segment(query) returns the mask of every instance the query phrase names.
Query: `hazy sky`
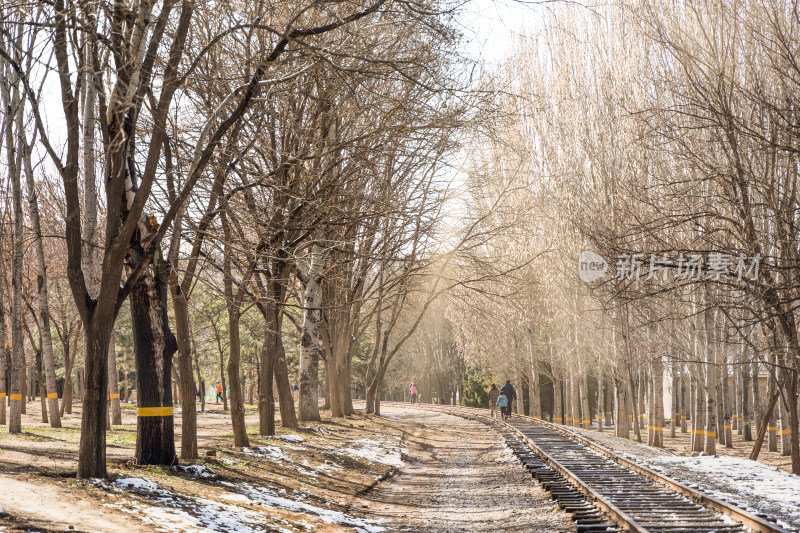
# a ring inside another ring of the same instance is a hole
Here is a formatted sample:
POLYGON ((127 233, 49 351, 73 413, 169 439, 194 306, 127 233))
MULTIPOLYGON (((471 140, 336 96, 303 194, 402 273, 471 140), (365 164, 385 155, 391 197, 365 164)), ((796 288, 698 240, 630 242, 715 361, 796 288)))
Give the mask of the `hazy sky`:
POLYGON ((464 33, 468 52, 474 56, 479 56, 490 62, 496 62, 503 58, 515 35, 519 33, 523 28, 532 26, 535 21, 540 17, 544 8, 531 2, 517 2, 513 0, 469 0, 464 7, 464 15, 462 19, 464 26, 464 33))

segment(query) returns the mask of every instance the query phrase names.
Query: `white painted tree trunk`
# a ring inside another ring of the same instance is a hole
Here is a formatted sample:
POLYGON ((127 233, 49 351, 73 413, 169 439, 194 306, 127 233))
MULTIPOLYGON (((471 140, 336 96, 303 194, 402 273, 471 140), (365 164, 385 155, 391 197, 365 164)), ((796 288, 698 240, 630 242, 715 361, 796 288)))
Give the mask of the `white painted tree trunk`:
POLYGON ((303 329, 301 340, 300 361, 299 414, 299 421, 320 421, 318 402, 318 382, 319 362, 322 356, 322 352, 320 331, 322 294, 321 286, 322 282, 322 266, 323 260, 320 248, 314 245, 311 251, 309 265, 306 277, 303 299, 304 310, 303 329))

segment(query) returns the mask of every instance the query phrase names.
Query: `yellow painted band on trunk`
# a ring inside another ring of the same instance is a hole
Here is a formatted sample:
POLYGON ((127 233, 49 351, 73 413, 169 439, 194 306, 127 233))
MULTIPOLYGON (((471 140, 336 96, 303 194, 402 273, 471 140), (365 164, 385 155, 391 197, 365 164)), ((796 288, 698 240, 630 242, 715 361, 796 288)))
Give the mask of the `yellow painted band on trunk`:
POLYGON ((143 408, 137 408, 137 415, 140 417, 150 417, 169 416, 173 416, 173 407, 147 407, 143 408))
POLYGON ((724 425, 724 429, 732 429, 732 426, 730 425, 724 425))
POLYGON ((541 417, 537 416, 535 416, 532 418, 539 420, 541 420, 541 417))
POLYGON ((716 437, 716 432, 705 432, 705 436, 708 437, 716 437))
POLYGON ((6 398, 6 393, 2 392, 4 393, 0 393, 0 398, 6 398))
POLYGON ((47 393, 47 398, 50 399, 56 399, 58 398, 58 394, 56 393, 49 393, 48 395, 47 393))
POLYGON ((15 401, 21 401, 22 399, 22 395, 20 394, 10 394, 10 400, 15 401))
POLYGON ((702 434, 705 432, 702 430, 692 430, 691 433, 694 434, 702 434))
POLYGON ((664 428, 662 427, 653 427, 653 430, 656 431, 663 431, 664 428))
POLYGON ((777 429, 777 427, 768 427, 768 430, 771 431, 776 431, 777 429))
POLYGON ((110 397, 112 399, 118 399, 120 398, 120 394, 116 393, 117 394, 111 394, 110 397))
POLYGON ((560 421, 563 419, 560 417, 555 418, 553 419, 556 420, 560 421))
POLYGON ((611 412, 605 412, 606 415, 610 415, 613 413, 611 412))
POLYGON ((586 424, 590 424, 591 422, 591 420, 582 420, 582 423, 586 424))
POLYGON ((784 435, 785 434, 790 434, 790 430, 786 429, 785 430, 781 430, 780 433, 780 434, 784 435))
POLYGON ((682 420, 686 420, 686 416, 684 415, 682 415, 681 418, 682 420))

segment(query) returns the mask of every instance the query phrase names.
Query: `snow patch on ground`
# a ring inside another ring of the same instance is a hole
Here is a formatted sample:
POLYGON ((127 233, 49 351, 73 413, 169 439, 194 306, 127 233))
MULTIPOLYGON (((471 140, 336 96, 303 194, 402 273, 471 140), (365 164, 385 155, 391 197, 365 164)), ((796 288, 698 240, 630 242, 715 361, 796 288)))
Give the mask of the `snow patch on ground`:
POLYGON ((158 486, 154 483, 148 480, 140 478, 124 478, 116 480, 114 484, 121 489, 128 489, 143 490, 154 491, 158 489, 158 486))
POLYGON ((347 455, 351 457, 358 458, 377 463, 398 468, 405 465, 402 459, 402 454, 408 453, 408 449, 399 447, 393 443, 369 439, 350 440, 346 445, 335 448, 334 453, 347 455))
MULTIPOLYGON (((145 523, 153 526, 156 531, 168 532, 213 533, 223 531, 233 533, 251 533, 264 531, 265 525, 281 532, 291 531, 275 523, 266 523, 266 515, 239 506, 217 502, 209 499, 184 495, 160 487, 154 482, 139 478, 127 478, 118 480, 111 486, 101 482, 95 484, 122 494, 122 501, 103 505, 136 515, 145 523)), ((286 525, 290 525, 287 521, 280 520, 286 525)))
POLYGON ((800 478, 784 471, 751 460, 726 456, 705 456, 691 457, 667 456, 630 458, 643 463, 652 469, 688 484, 701 487, 711 496, 731 502, 740 507, 755 513, 763 513, 779 519, 783 526, 800 530, 800 478))
MULTIPOLYGON (((197 498, 180 494, 160 487, 151 481, 138 478, 127 478, 116 481, 112 487, 103 486, 124 494, 122 500, 118 502, 103 504, 108 507, 113 507, 127 513, 137 515, 146 524, 152 525, 157 531, 210 533, 220 531, 236 533, 249 533, 263 530, 264 515, 238 506, 216 502, 205 498, 197 498)), ((275 524, 270 526, 283 531, 290 531, 275 524)))
POLYGON ((268 506, 314 516, 326 522, 341 525, 352 527, 360 533, 379 533, 387 530, 380 525, 386 520, 379 521, 357 518, 340 511, 336 511, 315 506, 305 502, 293 500, 276 494, 273 490, 267 487, 256 486, 245 483, 229 484, 225 484, 235 488, 239 492, 225 495, 224 498, 235 501, 244 502, 254 502, 268 506))
POLYGON ((191 475, 205 479, 215 479, 218 475, 212 470, 204 465, 189 465, 187 466, 179 466, 178 468, 183 471, 191 474, 191 475))
POLYGON ((304 442, 304 440, 301 436, 294 434, 291 434, 287 435, 279 435, 272 437, 274 438, 282 440, 288 442, 296 443, 300 443, 304 442))

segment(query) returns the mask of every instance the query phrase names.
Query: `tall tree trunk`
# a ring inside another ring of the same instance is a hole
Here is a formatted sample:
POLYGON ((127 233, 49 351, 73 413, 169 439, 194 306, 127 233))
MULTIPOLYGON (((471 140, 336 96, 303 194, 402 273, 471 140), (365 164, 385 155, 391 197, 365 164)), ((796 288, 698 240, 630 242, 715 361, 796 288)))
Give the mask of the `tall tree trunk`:
MULTIPOLYGON (((195 368, 198 387, 200 394, 201 412, 205 413, 206 397, 206 388, 205 383, 202 377, 199 362, 196 348, 192 348, 192 352, 194 356, 194 368, 195 368)), ((195 419, 196 421, 196 414, 195 419)))
POLYGON ((792 369, 786 386, 787 397, 789 401, 788 410, 788 418, 790 434, 790 451, 793 474, 800 475, 800 422, 798 408, 798 373, 792 369))
POLYGON ((732 428, 730 394, 728 382, 728 373, 727 356, 724 352, 722 355, 723 364, 722 369, 722 377, 720 385, 721 395, 723 399, 723 403, 721 411, 723 416, 724 443, 726 448, 733 448, 732 435, 732 428))
MULTIPOLYGON (((7 425, 7 416, 6 407, 8 400, 7 394, 8 394, 7 382, 8 376, 7 370, 10 363, 10 355, 7 342, 6 310, 5 281, 5 274, 0 274, 0 425, 7 425)), ((3 269, 2 261, 0 261, 0 269, 3 269)), ((0 235, 5 232, 0 229, 0 235)))
MULTIPOLYGON (((649 378, 644 382, 646 387, 647 421, 647 442, 649 446, 655 446, 655 432, 656 428, 655 423, 655 393, 653 372, 649 371, 649 378)), ((652 368, 655 364, 654 359, 649 365, 652 368)))
POLYGON ((588 380, 588 371, 584 371, 583 378, 580 383, 581 409, 581 427, 585 429, 591 429, 591 412, 589 407, 588 380))
POLYGON ((761 408, 759 380, 759 364, 758 360, 754 355, 752 363, 752 406, 753 428, 760 428, 763 416, 762 408, 761 408))
POLYGON ((41 423, 48 423, 48 414, 46 392, 42 356, 41 349, 36 352, 35 366, 36 364, 36 377, 39 387, 39 393, 41 405, 41 423))
POLYGON ((771 395, 766 408, 766 412, 759 427, 758 433, 749 457, 750 460, 757 460, 764 439, 767 432, 771 417, 779 397, 779 393, 771 395))
POLYGON ((721 326, 715 323, 716 355, 715 359, 716 379, 716 387, 715 392, 717 400, 717 439, 719 443, 727 447, 728 441, 725 436, 730 429, 729 410, 728 400, 726 396, 728 391, 727 382, 727 358, 726 343, 723 339, 721 326))
POLYGON ((704 448, 705 406, 704 395, 702 387, 702 365, 696 365, 698 371, 692 376, 693 394, 693 401, 692 440, 692 452, 702 452, 704 448))
POLYGON ((270 297, 265 304, 266 319, 274 340, 269 345, 272 350, 270 356, 272 364, 272 371, 277 389, 282 427, 291 428, 298 427, 297 419, 291 385, 289 380, 282 335, 282 319, 283 315, 282 308, 286 298, 286 289, 281 279, 288 279, 288 263, 277 259, 272 262, 272 269, 273 275, 267 281, 268 292, 270 297))
POLYGON ((231 417, 234 435, 234 447, 249 447, 249 439, 246 432, 244 404, 240 378, 240 350, 241 346, 239 330, 240 316, 240 310, 237 302, 231 302, 228 306, 229 330, 229 355, 227 368, 230 396, 231 417))
MULTIPOLYGON (((10 114, 6 117, 4 134, 7 155, 6 164, 12 183, 12 207, 13 211, 12 242, 12 262, 11 266, 12 280, 11 309, 11 349, 9 387, 10 412, 9 417, 9 433, 21 433, 21 416, 25 397, 23 377, 24 353, 22 330, 22 319, 24 311, 22 295, 23 245, 22 235, 23 223, 21 183, 22 161, 22 150, 16 150, 17 142, 14 138, 14 122, 20 123, 19 118, 10 114)), ((1 84, 3 105, 5 110, 19 110, 15 115, 20 115, 23 111, 18 90, 19 80, 16 72, 8 68, 6 83, 1 84)), ((18 136, 23 133, 17 131, 18 136)))
POLYGON ((28 365, 27 358, 25 354, 23 348, 23 363, 21 368, 22 372, 21 382, 22 386, 22 401, 20 406, 21 408, 21 414, 27 414, 27 402, 33 398, 29 398, 29 391, 30 391, 28 375, 28 365))
POLYGON ((579 409, 580 403, 579 403, 577 386, 573 370, 569 370, 569 381, 568 402, 569 410, 568 425, 575 427, 580 423, 579 409))
POLYGON ((541 404, 541 391, 539 381, 540 377, 537 371, 535 361, 531 352, 530 383, 529 391, 530 401, 530 414, 536 419, 541 419, 542 415, 541 404))
POLYGON ((598 361, 597 378, 597 400, 596 411, 597 431, 601 432, 603 431, 605 408, 605 399, 603 371, 598 361))
POLYGON ((81 439, 80 443, 77 478, 86 479, 106 476, 106 449, 105 444, 107 420, 106 398, 107 394, 107 362, 108 346, 112 328, 106 323, 97 324, 95 320, 89 320, 84 328, 85 383, 81 384, 79 378, 79 389, 85 389, 82 398, 81 439))
POLYGON ((224 354, 221 349, 219 352, 220 361, 219 364, 220 375, 220 379, 222 391, 221 393, 223 402, 223 411, 228 411, 227 379, 225 369, 225 365, 224 354))
POLYGON ((679 367, 677 361, 673 358, 672 365, 672 390, 671 413, 671 417, 670 438, 676 438, 677 425, 680 423, 681 415, 679 404, 680 387, 679 382, 679 367))
POLYGON ((117 358, 114 332, 112 332, 109 344, 108 358, 109 397, 111 409, 111 425, 122 425, 119 387, 117 365, 117 358))
MULTIPOLYGON (((791 425, 789 419, 787 400, 789 404, 796 403, 795 397, 787 395, 790 393, 790 387, 786 376, 782 376, 782 382, 784 383, 783 394, 779 403, 778 409, 780 421, 780 429, 778 430, 780 445, 779 447, 781 456, 791 456, 791 425)), ((786 371, 780 370, 781 375, 786 371)))
MULTIPOLYGON (((221 218, 225 239, 223 263, 224 269, 224 287, 228 317, 229 341, 229 353, 227 369, 230 394, 231 419, 234 433, 234 445, 240 448, 249 446, 249 441, 246 430, 244 409, 240 378, 240 351, 241 347, 240 338, 240 306, 244 287, 240 286, 235 297, 233 290, 231 237, 228 220, 224 212, 221 218)), ((240 281, 240 285, 245 285, 249 281, 247 278, 240 281)))
POLYGON ((622 382, 619 378, 615 376, 615 393, 617 410, 616 419, 617 424, 616 431, 616 436, 621 438, 630 439, 630 413, 629 406, 630 402, 628 396, 630 388, 628 384, 622 382))
POLYGON ((652 421, 654 428, 654 446, 659 447, 664 447, 663 429, 664 423, 664 405, 663 400, 664 392, 663 387, 664 375, 663 363, 659 355, 654 362, 652 374, 653 404, 653 411, 654 417, 652 421))
POLYGON ((560 376, 554 370, 553 375, 553 421, 558 424, 564 424, 564 412, 562 388, 562 381, 560 376))
MULTIPOLYGON (((777 422, 776 410, 772 409, 768 415, 769 422, 768 423, 768 451, 773 452, 778 452, 778 445, 777 422)), ((779 393, 776 382, 776 381, 770 373, 768 388, 768 396, 771 397, 779 393)))
POLYGON ((752 429, 751 422, 752 410, 750 406, 749 395, 750 381, 750 365, 744 362, 741 366, 741 380, 742 390, 741 410, 742 422, 740 425, 744 441, 748 442, 752 441, 752 429))
POLYGON ((70 347, 70 339, 66 332, 62 345, 65 357, 65 380, 60 411, 61 416, 72 413, 73 391, 74 387, 73 376, 75 357, 77 353, 77 339, 79 335, 76 331, 75 336, 75 347, 70 347))
POLYGON ((709 308, 704 312, 705 320, 705 325, 704 329, 705 337, 706 383, 705 441, 704 452, 707 455, 716 455, 717 407, 717 370, 716 366, 717 346, 715 319, 716 312, 709 308))
MULTIPOLYGON (((177 462, 174 441, 174 423, 171 384, 173 355, 177 350, 177 342, 169 327, 167 309, 168 267, 158 252, 154 264, 144 273, 134 286, 129 297, 137 376, 138 406, 136 454, 136 463, 146 465, 171 465, 177 462)), ((132 256, 133 264, 137 264, 140 257, 132 256)), ((140 229, 142 240, 146 235, 146 229, 140 229)), ((134 245, 133 250, 138 251, 139 247, 134 245)))
MULTIPOLYGON (((647 381, 645 365, 640 364, 637 385, 637 403, 636 407, 637 421, 637 428, 640 430, 645 429, 645 415, 646 411, 645 408, 646 386, 647 381)), ((641 442, 641 437, 639 437, 639 442, 641 442)))
POLYGON ((45 258, 37 196, 31 161, 31 151, 23 134, 20 138, 24 159, 30 221, 34 237, 33 243, 36 256, 38 317, 41 342, 41 355, 44 360, 47 402, 49 406, 51 427, 57 428, 62 426, 59 412, 52 336, 50 326, 50 316, 47 285, 47 276, 45 258))
POLYGON ((306 276, 303 298, 304 311, 303 330, 301 340, 300 362, 299 409, 299 421, 321 421, 318 404, 319 360, 322 354, 320 331, 320 324, 322 317, 321 303, 322 293, 321 287, 322 281, 322 257, 320 249, 315 245, 310 254, 310 262, 306 276))
POLYGON ((276 338, 271 329, 270 324, 265 323, 265 338, 260 355, 261 359, 259 378, 259 431, 260 435, 275 435, 275 416, 273 383, 273 360, 271 356, 275 349, 274 343, 276 338))
MULTIPOLYGON (((192 369, 192 351, 190 331, 188 302, 181 286, 178 282, 177 275, 173 270, 170 275, 169 284, 175 318, 179 374, 181 381, 181 402, 182 408, 181 425, 181 459, 190 460, 198 458, 196 405, 194 392, 195 386, 192 369)), ((200 392, 200 381, 198 376, 197 388, 200 392)), ((204 398, 201 398, 201 405, 204 405, 204 398)))

